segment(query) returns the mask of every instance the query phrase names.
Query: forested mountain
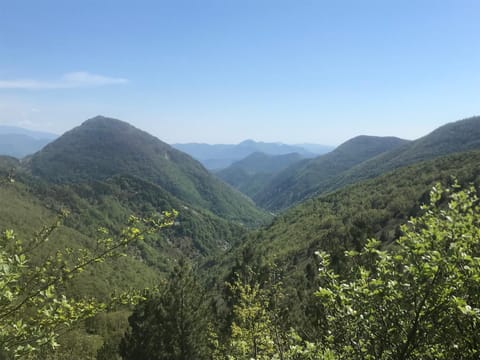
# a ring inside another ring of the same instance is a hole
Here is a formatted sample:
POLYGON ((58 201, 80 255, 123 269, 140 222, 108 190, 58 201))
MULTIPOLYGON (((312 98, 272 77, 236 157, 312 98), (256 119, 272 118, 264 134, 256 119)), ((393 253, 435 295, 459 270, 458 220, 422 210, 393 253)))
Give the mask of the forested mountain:
POLYGON ((345 185, 353 183, 376 176, 390 170, 403 166, 430 159, 447 154, 480 148, 480 117, 474 117, 450 123, 440 127, 429 134, 410 143, 365 162, 336 178, 328 184, 320 191, 335 189, 339 188, 345 185))
POLYGON ((345 149, 348 151, 337 153, 338 149, 342 150, 343 144, 333 152, 306 162, 302 165, 295 165, 276 176, 254 199, 256 203, 265 208, 272 210, 283 209, 317 194, 335 190, 347 185, 371 178, 399 167, 430 159, 447 154, 480 148, 480 117, 475 117, 447 124, 419 139, 410 142, 397 140, 389 150, 388 147, 378 149, 383 151, 367 153, 363 157, 361 148, 355 149, 355 141, 345 149), (342 158, 347 154, 347 162, 342 158), (359 156, 355 157, 357 150, 359 156))
POLYGON ((33 131, 17 127, 0 125, 0 155, 6 155, 21 158, 34 153, 38 151, 47 144, 55 139, 58 136, 50 133, 33 131))
POLYGON ((453 178, 457 178, 462 184, 475 183, 480 179, 480 150, 475 150, 445 156, 405 167, 384 174, 374 179, 348 186, 329 194, 318 196, 307 200, 303 203, 290 209, 275 219, 273 223, 264 229, 251 233, 252 244, 259 248, 265 247, 264 253, 277 258, 282 253, 286 262, 290 262, 291 251, 307 255, 307 250, 323 249, 342 254, 343 250, 359 248, 368 237, 376 236, 386 242, 393 240, 398 226, 420 211, 420 205, 425 202, 429 191, 436 182, 451 183, 453 178))
POLYGON ((317 157, 313 159, 294 164, 280 173, 261 189, 257 193, 254 199, 256 203, 265 208, 272 210, 282 209, 301 201, 308 197, 313 195, 321 186, 339 174, 368 159, 407 143, 408 141, 393 137, 358 136, 340 145, 333 151, 327 154, 317 157))
MULTIPOLYGON (((342 332, 349 330, 355 332, 367 320, 386 327, 371 329, 374 338, 386 334, 386 329, 404 325, 402 315, 407 304, 400 305, 402 295, 398 296, 397 308, 389 310, 396 317, 387 319, 375 314, 380 309, 373 307, 372 317, 364 318, 356 312, 346 315, 355 305, 355 310, 376 300, 375 293, 379 296, 379 303, 385 300, 384 292, 394 282, 387 284, 375 276, 385 265, 386 249, 394 258, 398 244, 392 241, 399 239, 409 227, 400 228, 412 217, 419 217, 426 213, 420 206, 429 203, 429 193, 434 185, 440 181, 445 187, 458 187, 455 177, 464 189, 471 183, 478 184, 480 180, 480 150, 449 155, 403 167, 370 180, 346 187, 329 194, 314 197, 282 213, 266 228, 253 231, 236 247, 215 262, 210 262, 207 270, 212 284, 222 284, 227 281, 235 286, 243 286, 244 296, 236 306, 241 306, 245 312, 237 313, 233 309, 233 316, 245 316, 257 306, 264 310, 253 312, 262 319, 257 322, 272 327, 275 333, 294 328, 304 339, 320 344, 312 348, 320 352, 318 359, 327 359, 321 352, 323 344, 329 344, 327 335, 333 330, 335 321, 346 321, 339 328, 331 347, 337 347, 345 340, 343 351, 349 348, 349 339, 342 338, 342 332), (362 279, 351 289, 353 293, 366 295, 361 304, 334 297, 355 280, 347 275, 353 272, 362 279), (326 317, 328 294, 332 294, 333 307, 346 307, 333 318, 326 317), (328 255, 328 262, 338 275, 334 275, 325 268, 324 257, 318 257, 317 252, 328 255), (338 288, 333 285, 335 276, 347 279, 338 288), (367 240, 377 238, 381 244, 374 248, 367 240), (373 269, 372 264, 373 259, 379 259, 380 269, 373 269), (344 327, 347 323, 351 320, 352 328, 344 327), (362 251, 363 259, 358 256, 362 251)), ((433 243, 472 232, 478 234, 478 215, 467 208, 469 225, 459 225, 458 232, 431 233, 433 243)), ((418 263, 407 263, 405 294, 411 289, 418 289, 419 294, 411 296, 429 296, 421 286, 421 280, 413 279, 413 273, 408 272, 418 263)), ((430 235, 430 228, 437 224, 454 226, 458 220, 446 216, 447 224, 437 222, 419 226, 419 236, 422 240, 430 235)), ((445 201, 450 195, 444 193, 435 200, 440 204, 439 212, 446 207, 445 201)), ((406 249, 408 255, 425 250, 420 243, 412 243, 416 250, 406 249)), ((428 306, 440 314, 437 300, 434 296, 428 306)), ((219 301, 220 308, 227 307, 231 298, 225 297, 219 301)), ((478 255, 478 241, 472 239, 472 250, 478 255)), ((448 209, 462 206, 457 200, 449 204, 448 209)), ((263 333, 265 337, 273 335, 265 328, 257 333, 263 333)), ((415 314, 412 310, 407 324, 414 322, 415 314)), ((440 325, 436 331, 448 331, 445 325, 440 325)), ((437 339, 428 341, 446 343, 447 339, 437 339)), ((421 348, 425 344, 421 341, 412 346, 421 348)), ((475 330, 464 333, 476 337, 475 330)), ((468 345, 462 345, 463 349, 474 349, 468 345)), ((387 348, 398 346, 394 341, 387 348)), ((453 266, 450 271, 457 271, 459 267, 453 266)), ((478 199, 472 196, 478 209, 478 199)), ((384 347, 382 340, 374 341, 384 347)), ((236 330, 237 322, 230 327, 236 330)), ((430 322, 422 316, 422 322, 430 322)), ((362 351, 353 349, 353 354, 362 351)), ((278 354, 281 350, 271 350, 278 354)), ((236 341, 233 333, 230 338, 236 341)), ((419 266, 425 263, 422 259, 419 266)))
MULTIPOLYGON (((0 198, 3 204, 0 210, 0 229, 11 228, 15 229, 21 237, 28 237, 52 221, 64 208, 70 213, 64 221, 65 230, 58 234, 59 244, 56 239, 50 243, 51 249, 68 243, 72 246, 90 246, 98 235, 98 228, 105 227, 116 233, 127 224, 130 215, 147 217, 167 210, 176 209, 179 213, 175 225, 160 235, 147 238, 145 242, 139 243, 131 261, 140 260, 137 266, 150 268, 146 273, 157 274, 167 272, 178 257, 186 257, 197 259, 224 251, 240 240, 241 236, 246 233, 247 229, 232 221, 228 221, 206 210, 184 202, 154 183, 133 175, 121 174, 100 180, 89 180, 59 184, 49 182, 33 177, 24 170, 21 163, 15 158, 0 156, 0 198), (12 180, 4 183, 3 179, 12 180)), ((129 267, 124 267, 125 276, 131 276, 129 267)), ((118 284, 113 280, 112 286, 104 290, 112 289, 118 284)), ((130 286, 136 281, 129 281, 130 286)))
POLYGON ((275 175, 289 166, 305 158, 297 153, 281 155, 268 155, 264 153, 257 152, 250 155, 245 158, 234 163, 227 168, 216 172, 217 176, 251 198, 255 197, 258 190, 263 188, 275 175))
MULTIPOLYGON (((250 262, 251 266, 265 265, 273 262, 285 271, 284 276, 294 283, 314 269, 315 252, 321 250, 332 254, 332 262, 341 268, 345 250, 359 250, 365 243, 368 238, 374 237, 387 244, 400 235, 399 227, 411 217, 421 213, 420 206, 428 201, 428 194, 435 183, 452 184, 455 177, 463 186, 473 183, 477 184, 480 180, 480 150, 452 154, 401 168, 384 174, 376 178, 346 187, 329 194, 317 196, 289 209, 280 215, 267 227, 251 232, 246 239, 221 259, 221 267, 229 269, 240 260, 250 262)), ((216 270, 212 274, 223 273, 216 270)))
MULTIPOLYGON (((102 231, 106 231, 115 239, 121 237, 133 214, 140 219, 160 216, 161 211, 175 209, 179 211, 175 224, 163 231, 146 235, 143 240, 122 248, 127 256, 113 258, 106 262, 96 263, 77 276, 62 290, 64 294, 72 298, 94 297, 101 301, 109 301, 111 294, 132 289, 156 288, 164 277, 172 270, 179 259, 187 258, 198 263, 202 258, 223 252, 241 239, 246 232, 246 228, 233 221, 228 221, 213 214, 208 210, 193 206, 177 198, 154 183, 132 175, 115 175, 106 179, 56 184, 32 176, 26 172, 18 160, 7 157, 0 157, 0 230, 11 229, 27 248, 34 247, 32 259, 33 264, 41 264, 51 255, 67 249, 84 249, 86 254, 95 253, 99 245, 97 241, 106 235, 102 231), (59 228, 48 236, 48 240, 40 246, 35 241, 41 234, 47 234, 52 225, 56 223, 60 212, 65 210, 69 212, 59 228)), ((97 319, 91 319, 88 331, 84 324, 61 339, 63 345, 60 357, 90 359, 95 358, 97 352, 104 342, 121 337, 126 329, 126 320, 130 310, 121 307, 120 311, 110 312, 97 319)))
POLYGON ((304 157, 313 157, 317 154, 325 153, 331 150, 333 147, 324 146, 320 145, 314 148, 317 152, 313 152, 297 145, 290 145, 279 143, 272 143, 258 142, 251 140, 246 140, 236 145, 226 144, 214 144, 216 145, 194 143, 178 144, 173 144, 174 147, 187 153, 201 162, 206 167, 211 170, 218 170, 226 168, 233 163, 246 157, 254 153, 259 152, 269 155, 283 155, 291 153, 298 153, 304 157))
POLYGON ((228 168, 217 172, 218 175, 232 169, 240 169, 249 174, 263 173, 275 173, 284 169, 290 165, 299 161, 305 157, 298 153, 292 153, 281 155, 270 155, 260 152, 255 152, 245 158, 234 163, 228 168))
POLYGON ((262 211, 258 210, 248 198, 235 191, 212 175, 197 161, 147 133, 119 120, 98 116, 84 122, 81 126, 69 131, 37 153, 33 155, 25 165, 34 175, 52 183, 77 183, 93 180, 104 180, 116 175, 127 175, 136 176, 156 184, 174 196, 191 205, 206 209, 225 218, 249 224, 256 224, 268 218, 262 211))

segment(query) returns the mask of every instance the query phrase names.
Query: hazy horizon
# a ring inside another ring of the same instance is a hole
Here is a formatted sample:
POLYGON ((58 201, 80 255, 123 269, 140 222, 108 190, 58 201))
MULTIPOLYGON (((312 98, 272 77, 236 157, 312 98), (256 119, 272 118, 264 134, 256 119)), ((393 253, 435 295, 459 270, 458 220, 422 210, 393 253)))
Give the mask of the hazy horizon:
MULTIPOLYGON (((332 149, 353 138, 359 136, 377 136, 377 135, 364 134, 357 134, 337 144, 320 143, 308 142, 295 142, 273 141, 265 141, 261 139, 250 138, 246 138, 236 142, 222 142, 222 141, 213 143, 213 142, 192 141, 184 142, 167 142, 168 144, 173 145, 197 144, 198 145, 238 145, 245 142, 252 141, 258 143, 264 143, 284 145, 300 146, 306 146, 310 145, 314 146, 331 147, 332 149)), ((15 129, 16 128, 34 132, 38 132, 39 134, 50 135, 54 135, 58 137, 62 136, 66 132, 59 133, 44 131, 40 129, 30 128, 26 126, 13 125, 0 123, 0 131, 2 127, 15 129)), ((378 136, 383 137, 398 137, 393 135, 378 135, 378 136)), ((70 130, 81 125, 81 123, 74 126, 70 129, 65 130, 67 131, 70 130)), ((429 134, 427 132, 419 137, 422 137, 429 134)), ((416 140, 417 138, 413 139, 403 139, 406 140, 416 140)), ((140 128, 138 129, 145 131, 144 129, 140 128)), ((159 138, 159 140, 164 141, 163 139, 159 138)), ((155 134, 151 134, 157 137, 158 138, 155 134)))
POLYGON ((168 143, 236 144, 246 139, 290 144, 311 143, 335 146, 357 135, 394 136, 411 140, 425 135, 444 124, 479 114, 477 88, 480 78, 480 49, 478 45, 480 3, 475 1, 348 1, 334 2, 298 0, 226 1, 217 0, 139 1, 133 5, 115 1, 93 1, 71 2, 46 0, 41 2, 6 2, 0 17, 0 124, 61 134, 98 114, 126 121, 168 143))

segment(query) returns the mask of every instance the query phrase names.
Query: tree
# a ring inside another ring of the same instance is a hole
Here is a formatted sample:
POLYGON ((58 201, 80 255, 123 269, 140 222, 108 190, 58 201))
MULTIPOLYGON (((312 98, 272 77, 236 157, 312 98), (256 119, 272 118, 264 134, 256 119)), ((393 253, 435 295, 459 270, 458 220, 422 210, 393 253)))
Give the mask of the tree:
POLYGON ((321 286, 315 294, 320 300, 323 317, 322 337, 318 340, 317 347, 331 351, 340 359, 478 359, 480 351, 480 209, 478 197, 473 186, 461 191, 456 183, 452 189, 444 190, 439 184, 431 191, 429 204, 423 207, 423 215, 412 219, 402 229, 403 235, 386 250, 378 240, 370 240, 360 252, 350 251, 346 255, 351 261, 351 271, 343 276, 331 271, 329 254, 319 252, 321 286))
POLYGON ((237 293, 238 299, 237 303, 233 307, 233 322, 231 326, 231 336, 227 345, 228 357, 232 359, 271 359, 276 352, 272 327, 272 323, 268 309, 269 305, 267 296, 257 283, 253 285, 243 283, 237 279, 234 283, 230 285, 232 292, 237 293))
POLYGON ((67 213, 63 212, 53 224, 46 226, 36 233, 31 241, 23 241, 17 237, 13 230, 5 230, 0 237, 0 348, 10 357, 26 359, 34 357, 46 347, 54 350, 58 345, 56 340, 60 332, 80 321, 107 309, 115 303, 125 303, 133 301, 139 298, 134 294, 120 294, 112 298, 110 303, 101 302, 92 298, 69 298, 64 295, 63 287, 68 281, 87 267, 115 256, 121 256, 128 245, 143 238, 147 233, 152 233, 172 224, 177 213, 173 212, 164 212, 162 216, 142 219, 131 216, 128 225, 120 233, 118 237, 111 236, 106 229, 100 229, 101 236, 97 241, 95 249, 60 249, 43 259, 39 259, 35 255, 48 240, 49 236, 58 228, 67 213))
MULTIPOLYGON (((276 303, 282 298, 282 284, 274 279, 269 285, 255 282, 255 273, 251 271, 247 281, 239 277, 232 283, 227 284, 236 299, 232 309, 233 319, 230 329, 230 333, 223 343, 219 339, 218 335, 213 332, 211 333, 212 359, 217 360, 302 360, 334 360, 333 353, 327 350, 320 349, 316 344, 303 340, 293 328, 287 329, 283 315, 283 307, 276 303)), ((273 267, 272 274, 276 273, 273 267)))
POLYGON ((138 304, 129 320, 131 329, 125 335, 120 345, 120 353, 125 360, 158 360, 162 359, 177 360, 183 360, 206 359, 208 350, 208 317, 206 296, 205 292, 196 280, 191 267, 185 260, 181 260, 170 275, 166 283, 160 286, 158 293, 149 295, 146 300, 138 304))

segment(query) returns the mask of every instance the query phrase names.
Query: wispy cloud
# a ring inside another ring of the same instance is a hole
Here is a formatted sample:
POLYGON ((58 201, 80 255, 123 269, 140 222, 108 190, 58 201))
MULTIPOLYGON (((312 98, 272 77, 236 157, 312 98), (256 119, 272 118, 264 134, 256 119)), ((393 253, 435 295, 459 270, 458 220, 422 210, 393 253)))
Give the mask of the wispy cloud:
POLYGON ((94 87, 127 83, 129 81, 124 78, 118 78, 105 76, 82 71, 77 72, 73 72, 65 74, 58 80, 46 80, 24 79, 0 80, 0 89, 27 89, 31 90, 50 89, 62 89, 73 88, 94 87))

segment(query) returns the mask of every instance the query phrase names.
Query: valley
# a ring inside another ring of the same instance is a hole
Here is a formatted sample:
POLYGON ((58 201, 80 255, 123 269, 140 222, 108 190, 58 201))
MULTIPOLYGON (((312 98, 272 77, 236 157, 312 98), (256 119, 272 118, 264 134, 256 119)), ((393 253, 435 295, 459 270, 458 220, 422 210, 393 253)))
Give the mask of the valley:
MULTIPOLYGON (((34 246, 30 262, 39 268, 56 252, 63 253, 70 248, 93 256, 97 252, 102 232, 112 235, 109 244, 128 235, 131 217, 140 218, 142 237, 125 243, 119 255, 92 264, 54 289, 56 295, 78 300, 92 298, 108 303, 112 292, 140 291, 142 300, 124 303, 89 316, 70 330, 53 336, 60 346, 55 352, 45 343, 40 346, 39 358, 118 359, 169 358, 171 352, 185 350, 190 358, 245 358, 249 342, 252 336, 260 342, 276 337, 260 349, 266 358, 319 359, 327 358, 328 353, 355 358, 360 354, 343 344, 339 332, 334 343, 330 343, 324 326, 331 323, 329 310, 319 299, 332 289, 319 295, 319 290, 328 288, 318 269, 322 267, 320 253, 328 253, 331 268, 340 276, 364 276, 347 274, 357 267, 373 273, 374 258, 357 260, 345 254, 365 252, 374 237, 378 242, 378 254, 395 253, 403 244, 405 234, 414 237, 407 225, 412 218, 422 219, 430 213, 421 207, 428 204, 432 187, 445 187, 435 204, 443 211, 452 211, 458 224, 468 220, 462 231, 476 240, 464 250, 472 257, 471 274, 478 270, 478 199, 458 211, 450 193, 478 186, 480 175, 480 116, 449 123, 416 140, 409 141, 395 137, 356 136, 327 153, 316 155, 299 147, 248 142, 239 145, 254 147, 236 158, 225 152, 223 169, 207 170, 205 163, 217 150, 200 145, 195 151, 204 153, 201 161, 145 132, 117 119, 97 115, 50 142, 34 154, 19 159, 6 155, 0 156, 0 230, 12 229, 25 244, 34 246), (69 212, 48 234, 48 240, 35 246, 37 237, 64 212, 69 212), (149 229, 155 219, 167 219, 165 212, 179 212, 172 221, 154 231, 149 229), (154 342, 163 346, 149 348, 154 342), (248 333, 253 323, 256 331, 248 333)), ((472 308, 477 309, 478 281, 465 277, 466 291, 462 296, 472 308)), ((473 359, 476 354, 475 346, 465 343, 461 349, 473 359)), ((462 330, 469 340, 477 341, 472 331, 462 330)), ((42 308, 40 303, 31 303, 28 309, 42 308)), ((453 310, 445 304, 438 314, 453 310)), ((427 344, 439 344, 432 334, 427 344)), ((10 247, 5 241, 2 250, 7 255, 10 247)), ((419 290, 427 280, 418 277, 419 290)), ((425 317, 425 330, 431 325, 430 318, 425 317)), ((477 327, 473 314, 467 320, 477 327)), ((429 223, 420 230, 428 233, 429 223)), ((350 327, 352 319, 343 321, 350 327)))

